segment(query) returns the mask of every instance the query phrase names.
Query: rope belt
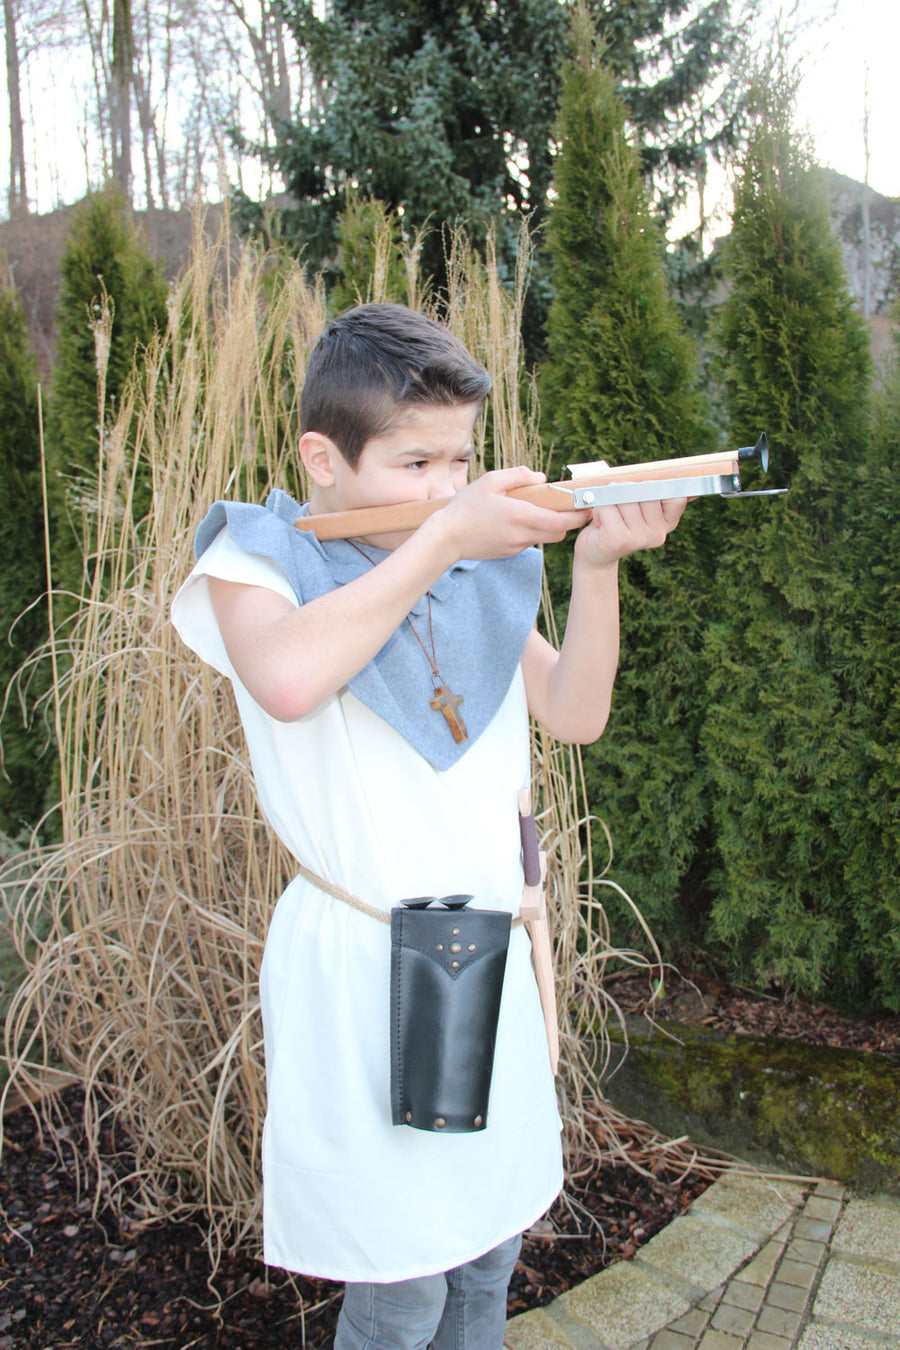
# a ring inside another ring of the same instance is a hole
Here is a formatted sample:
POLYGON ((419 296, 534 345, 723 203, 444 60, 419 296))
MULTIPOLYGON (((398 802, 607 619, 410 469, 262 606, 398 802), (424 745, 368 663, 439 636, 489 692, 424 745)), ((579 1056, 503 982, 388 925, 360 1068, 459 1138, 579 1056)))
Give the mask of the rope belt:
MULTIPOLYGON (((367 915, 386 924, 390 924, 391 920, 390 912, 368 904, 342 888, 331 883, 318 875, 294 859, 294 864, 299 875, 315 887, 334 898, 367 915)), ((511 926, 515 927, 523 922, 521 915, 513 916, 511 926)))

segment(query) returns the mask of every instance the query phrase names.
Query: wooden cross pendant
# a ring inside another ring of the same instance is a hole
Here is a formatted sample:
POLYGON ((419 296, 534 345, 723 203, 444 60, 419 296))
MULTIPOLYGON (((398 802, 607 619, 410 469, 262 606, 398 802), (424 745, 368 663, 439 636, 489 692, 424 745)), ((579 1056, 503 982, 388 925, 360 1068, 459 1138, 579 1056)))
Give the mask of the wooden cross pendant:
POLYGON ((451 693, 444 684, 435 684, 434 689, 434 697, 430 702, 431 708, 442 712, 450 728, 456 743, 462 743, 468 739, 468 733, 464 722, 457 709, 464 700, 463 696, 451 693))

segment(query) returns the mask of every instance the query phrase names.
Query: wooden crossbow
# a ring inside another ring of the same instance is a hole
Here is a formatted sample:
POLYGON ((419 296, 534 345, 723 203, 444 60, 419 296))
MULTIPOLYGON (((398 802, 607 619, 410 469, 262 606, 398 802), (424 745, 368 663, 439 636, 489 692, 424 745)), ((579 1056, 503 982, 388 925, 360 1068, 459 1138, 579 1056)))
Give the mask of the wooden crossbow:
MULTIPOLYGON (((613 467, 603 463, 569 464, 570 480, 511 489, 506 495, 556 510, 567 511, 611 505, 716 495, 725 497, 768 496, 781 495, 786 489, 741 490, 740 464, 758 463, 765 474, 768 469, 768 443, 764 432, 755 444, 734 451, 691 456, 613 467)), ((322 540, 374 535, 417 529, 429 515, 447 505, 451 498, 439 498, 301 517, 295 522, 298 528, 312 531, 322 540)))

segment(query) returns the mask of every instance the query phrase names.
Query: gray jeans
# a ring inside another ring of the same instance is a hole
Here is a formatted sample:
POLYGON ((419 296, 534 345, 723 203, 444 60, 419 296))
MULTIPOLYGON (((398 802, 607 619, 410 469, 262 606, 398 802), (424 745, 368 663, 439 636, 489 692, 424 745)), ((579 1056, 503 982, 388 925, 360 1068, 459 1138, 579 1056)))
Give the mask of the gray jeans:
POLYGON ((434 1350, 502 1350, 506 1318, 507 1289, 522 1243, 518 1235, 475 1260, 441 1274, 387 1284, 347 1283, 335 1341, 335 1350, 423 1350, 432 1345, 434 1350))

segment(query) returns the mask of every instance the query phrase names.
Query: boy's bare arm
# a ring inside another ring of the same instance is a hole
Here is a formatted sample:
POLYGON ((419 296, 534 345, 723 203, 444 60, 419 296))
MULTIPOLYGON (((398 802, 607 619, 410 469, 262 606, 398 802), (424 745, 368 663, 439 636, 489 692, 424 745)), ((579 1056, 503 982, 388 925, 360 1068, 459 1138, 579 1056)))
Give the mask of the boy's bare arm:
POLYGON ((522 467, 483 476, 457 494, 449 506, 432 517, 376 567, 326 595, 298 608, 271 590, 209 578, 210 596, 225 646, 238 677, 258 703, 277 720, 291 721, 306 714, 348 682, 380 649, 438 577, 461 558, 493 558, 511 556, 532 545, 560 540, 568 528, 584 522, 586 512, 563 515, 503 496, 507 489, 544 478, 522 467))
POLYGON ((683 500, 601 508, 595 511, 591 523, 582 530, 576 542, 572 591, 564 639, 559 653, 535 631, 529 638, 522 660, 530 713, 552 733, 564 741, 590 743, 600 737, 608 719, 619 654, 618 560, 644 548, 661 546, 680 518, 685 504, 683 500))

